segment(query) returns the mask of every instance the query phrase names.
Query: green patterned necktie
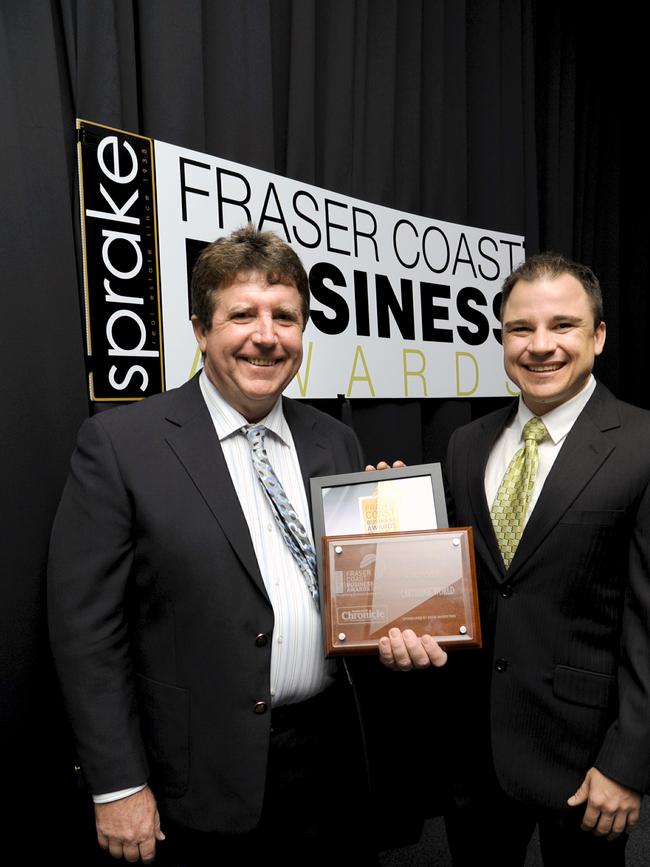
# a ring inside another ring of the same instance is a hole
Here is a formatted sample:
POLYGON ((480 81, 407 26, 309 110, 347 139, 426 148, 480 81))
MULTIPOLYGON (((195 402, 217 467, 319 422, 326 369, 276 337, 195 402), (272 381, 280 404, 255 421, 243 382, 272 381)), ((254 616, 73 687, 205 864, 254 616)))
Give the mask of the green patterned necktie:
POLYGON ((524 426, 523 431, 524 445, 514 456, 501 482, 491 509, 491 516, 496 536, 505 566, 509 568, 523 532, 525 519, 539 464, 538 445, 549 435, 542 419, 533 416, 524 426))

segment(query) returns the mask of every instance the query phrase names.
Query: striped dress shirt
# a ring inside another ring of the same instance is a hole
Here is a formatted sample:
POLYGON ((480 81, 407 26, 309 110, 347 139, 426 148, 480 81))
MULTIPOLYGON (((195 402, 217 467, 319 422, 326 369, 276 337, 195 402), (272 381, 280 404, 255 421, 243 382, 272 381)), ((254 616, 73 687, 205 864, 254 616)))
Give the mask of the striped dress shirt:
MULTIPOLYGON (((303 701, 319 693, 332 681, 334 662, 324 658, 321 618, 302 574, 285 542, 252 462, 249 443, 241 428, 249 422, 226 402, 204 372, 200 375, 200 386, 214 425, 247 524, 262 577, 274 614, 274 627, 271 655, 271 694, 273 707, 303 701)), ((282 411, 282 402, 280 397, 271 412, 258 423, 266 426, 265 446, 269 460, 303 526, 313 543, 308 503, 293 437, 282 411)))

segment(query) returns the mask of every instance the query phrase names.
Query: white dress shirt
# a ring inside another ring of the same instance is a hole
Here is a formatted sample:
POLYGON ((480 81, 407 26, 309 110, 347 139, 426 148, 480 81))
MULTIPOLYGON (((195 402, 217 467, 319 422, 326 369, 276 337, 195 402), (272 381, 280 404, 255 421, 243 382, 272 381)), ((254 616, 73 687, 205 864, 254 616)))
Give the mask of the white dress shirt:
MULTIPOLYGON (((595 390, 596 384, 594 377, 590 376, 582 391, 566 402, 541 416, 549 435, 538 447, 539 464, 524 523, 524 527, 533 510, 552 467, 569 432, 595 390)), ((517 413, 495 442, 486 465, 484 482, 487 502, 491 508, 501 482, 512 459, 518 450, 523 447, 522 435, 524 426, 534 415, 520 396, 517 413)))

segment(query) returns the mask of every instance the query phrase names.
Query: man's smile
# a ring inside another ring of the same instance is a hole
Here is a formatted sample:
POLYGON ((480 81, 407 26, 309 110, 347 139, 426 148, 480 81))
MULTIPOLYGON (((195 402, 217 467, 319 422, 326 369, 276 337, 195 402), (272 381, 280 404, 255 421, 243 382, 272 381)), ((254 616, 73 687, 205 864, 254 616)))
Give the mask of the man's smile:
POLYGON ((243 360, 255 366, 260 366, 269 367, 279 363, 284 359, 261 358, 251 357, 239 357, 243 360))
POLYGON ((531 364, 523 365, 526 369, 532 372, 537 373, 541 373, 554 372, 561 369, 565 364, 561 362, 553 364, 531 364))

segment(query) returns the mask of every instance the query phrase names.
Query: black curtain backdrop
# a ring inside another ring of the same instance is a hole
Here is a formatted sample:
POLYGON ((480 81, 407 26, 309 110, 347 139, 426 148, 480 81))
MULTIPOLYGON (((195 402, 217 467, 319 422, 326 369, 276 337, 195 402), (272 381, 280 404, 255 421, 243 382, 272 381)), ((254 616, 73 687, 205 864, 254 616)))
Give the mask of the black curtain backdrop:
MULTIPOLYGON (((5 0, 0 5, 0 103, 4 125, 0 141, 3 219, 0 263, 3 275, 0 374, 2 378, 0 652, 2 674, 0 754, 4 792, 15 804, 0 820, 25 851, 56 850, 65 857, 79 828, 69 745, 46 650, 43 580, 49 531, 79 424, 88 413, 80 313, 74 117, 78 116, 220 156, 385 205, 441 219, 526 235, 526 250, 554 249, 594 265, 605 289, 608 341, 599 374, 622 398, 650 407, 648 388, 648 157, 640 126, 646 48, 636 6, 624 2, 608 8, 563 0, 175 0, 5 0)), ((451 430, 499 403, 491 400, 352 402, 352 417, 371 458, 441 459, 451 430)))

